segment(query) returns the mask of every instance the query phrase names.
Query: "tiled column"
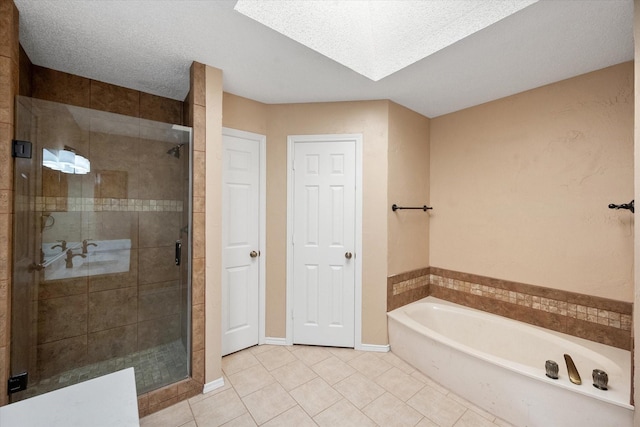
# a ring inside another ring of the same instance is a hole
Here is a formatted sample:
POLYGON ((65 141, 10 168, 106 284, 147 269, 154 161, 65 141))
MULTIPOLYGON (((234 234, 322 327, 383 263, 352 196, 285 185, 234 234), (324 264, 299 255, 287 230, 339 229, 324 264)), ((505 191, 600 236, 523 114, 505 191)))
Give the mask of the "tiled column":
POLYGON ((6 387, 9 372, 10 310, 11 263, 13 196, 13 164, 11 156, 11 146, 14 133, 14 99, 18 92, 19 56, 18 11, 12 0, 0 0, 0 406, 8 403, 6 387))
POLYGON ((193 197, 192 201, 193 213, 192 225, 193 245, 191 252, 192 258, 192 305, 191 378, 159 389, 137 397, 140 417, 148 415, 191 397, 202 392, 205 379, 205 314, 205 251, 204 247, 205 219, 205 125, 205 65, 194 62, 191 67, 190 86, 190 91, 183 105, 184 116, 183 123, 193 128, 193 197))
POLYGON ((204 385, 205 379, 205 325, 205 224, 205 181, 206 175, 205 152, 206 122, 205 65, 195 62, 191 66, 191 87, 190 96, 192 109, 193 145, 193 216, 192 283, 192 378, 204 385))

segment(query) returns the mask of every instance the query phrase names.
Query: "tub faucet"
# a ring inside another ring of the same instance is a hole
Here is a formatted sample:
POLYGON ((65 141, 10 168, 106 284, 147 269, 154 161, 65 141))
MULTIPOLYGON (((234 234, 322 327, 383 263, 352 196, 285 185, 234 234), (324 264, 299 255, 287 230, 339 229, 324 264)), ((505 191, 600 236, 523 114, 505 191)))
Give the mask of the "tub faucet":
POLYGON ((581 383, 581 378, 575 365, 570 355, 566 354, 564 354, 564 358, 567 366, 567 369, 570 381, 575 384, 580 385, 581 383))
POLYGON ((56 249, 54 248, 60 247, 62 251, 63 252, 67 250, 67 244, 66 240, 59 240, 57 241, 61 243, 56 245, 55 245, 50 248, 52 249, 56 249))
POLYGON ((88 246, 98 246, 97 244, 93 243, 88 243, 88 241, 86 238, 82 243, 82 252, 83 254, 87 254, 88 252, 88 246))
POLYGON ((77 256, 81 256, 82 258, 86 258, 86 254, 73 254, 72 249, 68 249, 66 253, 67 254, 65 259, 66 267, 67 268, 73 268, 73 261, 72 263, 73 258, 77 256))

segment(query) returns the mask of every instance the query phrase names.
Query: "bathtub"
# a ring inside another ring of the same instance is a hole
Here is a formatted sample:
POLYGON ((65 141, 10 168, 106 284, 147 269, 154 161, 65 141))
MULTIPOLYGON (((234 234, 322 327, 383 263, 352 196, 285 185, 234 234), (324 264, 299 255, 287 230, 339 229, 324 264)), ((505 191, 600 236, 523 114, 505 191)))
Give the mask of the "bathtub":
POLYGON ((630 405, 631 355, 628 351, 589 341, 441 300, 433 297, 429 297, 387 313, 391 351, 437 382, 483 409, 517 426, 586 426, 629 427, 633 425, 634 408, 630 405), (570 383, 563 355, 571 354, 582 379, 582 386, 570 383), (609 389, 605 391, 594 388, 591 375, 594 368, 605 370, 609 376, 609 389), (559 380, 546 377, 544 366, 547 359, 555 360, 560 367, 559 380))

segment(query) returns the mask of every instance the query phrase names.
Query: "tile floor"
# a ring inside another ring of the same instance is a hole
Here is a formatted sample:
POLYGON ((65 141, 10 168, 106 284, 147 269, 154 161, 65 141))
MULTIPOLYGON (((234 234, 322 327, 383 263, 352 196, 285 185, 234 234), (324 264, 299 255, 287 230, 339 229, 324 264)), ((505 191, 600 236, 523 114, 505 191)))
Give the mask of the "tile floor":
POLYGON ((509 424, 482 410, 436 383, 413 368, 392 353, 363 352, 350 349, 306 346, 276 346, 264 345, 250 348, 223 358, 222 364, 225 386, 204 395, 199 395, 141 419, 141 427, 286 426, 302 427, 309 426, 407 426, 430 427, 436 426, 475 427, 511 426, 509 424))

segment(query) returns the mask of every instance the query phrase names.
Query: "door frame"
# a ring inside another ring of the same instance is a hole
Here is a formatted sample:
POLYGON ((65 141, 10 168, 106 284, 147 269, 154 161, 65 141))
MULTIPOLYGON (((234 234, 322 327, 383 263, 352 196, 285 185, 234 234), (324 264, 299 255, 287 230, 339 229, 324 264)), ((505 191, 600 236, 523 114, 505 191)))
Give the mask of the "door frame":
POLYGON ((257 141, 259 144, 259 168, 260 166, 259 179, 259 250, 261 255, 258 257, 259 265, 259 298, 258 302, 259 310, 259 331, 258 344, 261 345, 265 343, 266 311, 266 231, 266 136, 259 134, 226 127, 222 127, 222 135, 242 138, 257 141))
POLYGON ((310 142, 342 142, 347 141, 355 143, 355 243, 354 270, 355 277, 354 288, 354 347, 358 350, 363 350, 362 337, 362 242, 363 195, 362 186, 363 180, 362 167, 363 163, 362 156, 363 134, 314 134, 312 135, 291 135, 287 137, 287 228, 286 306, 286 345, 293 345, 293 308, 294 300, 293 294, 294 272, 293 256, 294 218, 293 214, 295 205, 294 194, 294 152, 295 144, 310 142))

